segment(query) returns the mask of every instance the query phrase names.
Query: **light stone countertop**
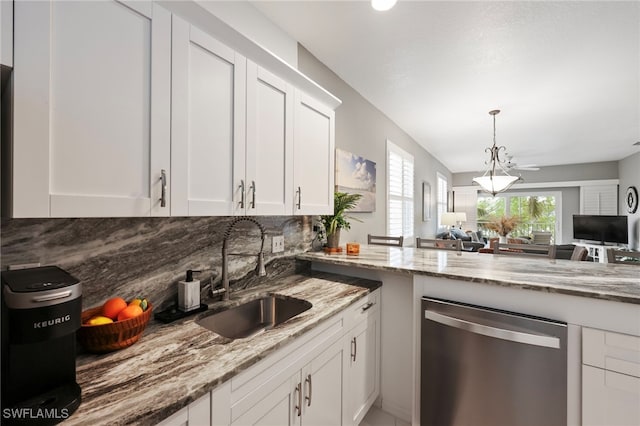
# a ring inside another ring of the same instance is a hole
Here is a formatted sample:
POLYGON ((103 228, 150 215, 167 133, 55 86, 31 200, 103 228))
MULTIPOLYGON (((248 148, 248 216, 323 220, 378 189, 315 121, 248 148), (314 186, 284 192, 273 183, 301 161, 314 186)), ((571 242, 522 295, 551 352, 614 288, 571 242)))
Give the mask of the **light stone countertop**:
POLYGON ((640 265, 604 264, 585 261, 552 260, 511 255, 499 255, 471 252, 463 252, 459 255, 452 251, 361 245, 360 254, 356 256, 342 254, 326 254, 322 252, 309 252, 298 255, 297 259, 323 263, 412 274, 419 274, 487 284, 556 293, 636 304, 640 304, 640 265))
POLYGON ((130 347, 104 355, 80 355, 77 360, 77 381, 82 390, 82 402, 78 410, 62 425, 153 425, 181 409, 221 384, 329 318, 337 314, 379 286, 379 282, 324 273, 309 272, 276 278, 273 282, 233 293, 231 303, 235 305, 262 295, 275 293, 307 300, 313 304, 312 308, 274 328, 249 338, 230 340, 205 329, 195 323, 195 319, 205 316, 215 308, 220 308, 221 302, 210 304, 210 311, 166 325, 152 320, 139 341, 130 347))

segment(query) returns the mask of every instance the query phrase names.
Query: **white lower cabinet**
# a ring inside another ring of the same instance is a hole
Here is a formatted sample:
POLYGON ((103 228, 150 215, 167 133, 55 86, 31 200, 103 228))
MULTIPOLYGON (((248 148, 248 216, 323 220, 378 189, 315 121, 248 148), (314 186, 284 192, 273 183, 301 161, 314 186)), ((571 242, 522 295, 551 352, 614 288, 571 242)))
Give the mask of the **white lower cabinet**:
POLYGON ((208 393, 203 396, 189 405, 158 424, 158 426, 196 426, 209 425, 211 422, 211 401, 210 394, 208 393))
POLYGON ((337 341, 302 368, 284 380, 273 389, 267 384, 264 391, 259 393, 264 397, 257 402, 250 409, 233 421, 232 425, 265 425, 284 426, 288 425, 313 426, 339 425, 341 421, 343 361, 343 348, 341 343, 337 341))
POLYGON ((188 425, 236 426, 240 425, 309 426, 358 425, 379 394, 380 342, 379 332, 380 314, 380 291, 376 290, 339 314, 324 321, 318 326, 216 388, 208 395, 205 403, 202 398, 162 422, 161 426, 188 425))
POLYGON ((640 425, 640 337, 587 328, 583 328, 582 402, 582 425, 605 425, 609 426, 640 425))
POLYGON ((355 310, 351 310, 351 317, 356 323, 345 335, 344 342, 347 359, 344 384, 346 388, 344 393, 345 397, 344 407, 343 424, 348 425, 358 425, 362 420, 379 394, 380 348, 379 326, 380 322, 379 291, 376 291, 362 302, 356 305, 355 310))

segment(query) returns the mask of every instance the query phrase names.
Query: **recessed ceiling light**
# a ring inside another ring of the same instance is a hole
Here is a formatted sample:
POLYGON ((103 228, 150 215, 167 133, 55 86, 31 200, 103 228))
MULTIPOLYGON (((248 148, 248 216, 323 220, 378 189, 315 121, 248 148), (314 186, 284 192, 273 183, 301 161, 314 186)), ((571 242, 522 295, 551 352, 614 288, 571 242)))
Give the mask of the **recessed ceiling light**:
POLYGON ((371 4, 372 8, 378 11, 385 11, 389 10, 396 4, 397 0, 371 0, 371 4))

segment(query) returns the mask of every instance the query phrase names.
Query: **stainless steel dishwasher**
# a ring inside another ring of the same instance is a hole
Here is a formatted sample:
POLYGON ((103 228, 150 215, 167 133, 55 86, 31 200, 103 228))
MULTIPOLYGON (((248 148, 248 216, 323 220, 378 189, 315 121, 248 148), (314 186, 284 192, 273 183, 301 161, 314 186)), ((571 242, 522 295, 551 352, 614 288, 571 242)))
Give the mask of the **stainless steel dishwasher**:
POLYGON ((550 426, 567 424, 567 325, 561 322, 450 301, 422 298, 421 355, 421 425, 426 426, 550 426))

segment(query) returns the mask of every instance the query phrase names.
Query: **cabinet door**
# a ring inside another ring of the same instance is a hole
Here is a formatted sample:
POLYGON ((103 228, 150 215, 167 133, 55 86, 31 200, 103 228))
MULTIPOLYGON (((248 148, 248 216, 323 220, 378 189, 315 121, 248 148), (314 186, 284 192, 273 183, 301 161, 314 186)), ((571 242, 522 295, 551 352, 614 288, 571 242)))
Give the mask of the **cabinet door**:
POLYGON ((302 426, 314 426, 337 425, 341 424, 342 416, 342 398, 343 356, 343 346, 341 342, 337 341, 310 362, 302 371, 302 382, 303 396, 302 403, 303 407, 302 420, 302 426))
POLYGON ((295 96, 294 125, 294 207, 293 214, 300 215, 333 214, 334 185, 334 166, 335 156, 334 152, 335 118, 334 111, 300 91, 296 91, 295 96))
POLYGON ((347 404, 347 424, 358 425, 365 415, 379 393, 379 363, 378 316, 374 314, 360 323, 352 329, 351 333, 347 334, 350 338, 348 343, 349 347, 348 384, 348 392, 346 396, 347 404))
POLYGON ((13 67, 13 0, 0 1, 0 64, 5 65, 9 67, 13 67))
POLYGON ((174 15, 173 19, 172 60, 172 129, 171 162, 173 178, 171 182, 172 194, 171 214, 178 216, 219 215, 244 214, 246 184, 245 180, 245 112, 246 90, 246 59, 222 43, 174 15))
POLYGON ((251 409, 244 413, 233 422, 232 425, 243 426, 251 425, 270 426, 278 426, 299 425, 298 405, 300 398, 300 372, 298 371, 284 381, 271 392, 262 399, 254 404, 251 409))
POLYGON ((13 202, 13 217, 161 216, 169 214, 169 199, 161 206, 162 170, 168 179, 170 156, 170 63, 171 13, 149 1, 123 2, 90 1, 15 2, 13 202))
POLYGON ((292 210, 293 190, 293 90, 289 84, 248 60, 247 71, 247 190, 247 215, 289 215, 292 210))
POLYGON ((582 409, 582 425, 605 425, 609 426, 636 425, 640 424, 640 378, 622 374, 586 365, 583 365, 582 384, 583 388, 582 409))

